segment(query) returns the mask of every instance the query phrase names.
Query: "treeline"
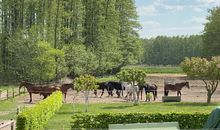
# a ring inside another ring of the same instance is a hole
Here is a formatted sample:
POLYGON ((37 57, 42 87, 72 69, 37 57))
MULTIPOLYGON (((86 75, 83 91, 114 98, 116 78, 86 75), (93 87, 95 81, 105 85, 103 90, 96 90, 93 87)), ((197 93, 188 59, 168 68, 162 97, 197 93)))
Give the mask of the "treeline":
POLYGON ((111 73, 120 69, 121 67, 131 63, 137 63, 141 58, 141 42, 139 39, 137 31, 140 26, 137 20, 137 14, 134 0, 0 0, 0 9, 1 13, 0 18, 0 38, 1 42, 0 47, 0 79, 6 81, 10 81, 14 79, 19 80, 24 79, 32 81, 48 81, 61 78, 66 75, 76 76, 82 74, 102 75, 107 73, 111 73))
POLYGON ((193 35, 191 36, 176 36, 172 37, 164 36, 159 36, 155 38, 149 39, 143 39, 144 47, 144 51, 143 62, 144 64, 153 65, 177 65, 181 63, 184 59, 186 57, 191 57, 202 56, 203 45, 203 41, 202 36, 197 35, 193 35))

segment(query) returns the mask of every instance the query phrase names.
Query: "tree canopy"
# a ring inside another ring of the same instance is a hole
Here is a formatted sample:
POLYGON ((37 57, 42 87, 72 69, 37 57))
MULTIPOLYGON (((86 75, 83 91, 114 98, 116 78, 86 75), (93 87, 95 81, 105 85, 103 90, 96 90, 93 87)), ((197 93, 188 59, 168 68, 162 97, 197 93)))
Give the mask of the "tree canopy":
POLYGON ((214 9, 209 10, 209 15, 207 17, 207 21, 209 21, 205 24, 203 36, 203 48, 204 56, 208 57, 206 58, 211 58, 213 56, 218 56, 220 53, 220 19, 219 21, 220 15, 220 8, 218 7, 212 8, 214 9))
POLYGON ((196 79, 202 80, 204 82, 206 90, 207 90, 207 103, 209 103, 211 102, 211 98, 213 94, 216 90, 218 86, 220 79, 220 69, 218 66, 220 63, 220 57, 211 57, 213 58, 209 61, 206 59, 204 58, 194 57, 190 59, 188 58, 187 58, 181 63, 183 71, 190 77, 196 79))
MULTIPOLYGON (((62 61, 62 65, 58 65, 61 62, 58 55, 54 56, 55 62, 56 62, 52 68, 55 68, 55 75, 55 79, 67 74, 66 72, 78 75, 88 73, 95 75, 101 75, 105 74, 113 69, 118 70, 122 67, 130 63, 137 63, 140 55, 141 55, 141 43, 137 31, 140 26, 137 20, 137 14, 134 0, 2 0, 0 3, 0 9, 1 13, 0 20, 0 38, 1 42, 0 49, 0 75, 5 75, 0 79, 4 79, 10 81, 9 77, 19 80, 16 75, 19 72, 20 77, 25 77, 30 80, 30 76, 26 76, 26 70, 30 70, 34 65, 29 63, 35 53, 40 54, 44 58, 47 54, 47 50, 43 49, 44 50, 35 49, 39 41, 41 41, 59 52, 63 51, 66 59, 62 61), (68 66, 68 71, 63 71, 64 69, 60 66, 68 66), (19 53, 15 54, 14 50, 19 50, 19 53), (21 65, 20 61, 24 61, 26 63, 21 65), (84 68, 79 66, 82 65, 88 65, 84 68), (16 64, 21 67, 19 68, 12 64, 16 64), (16 55, 16 61, 12 58, 16 55), (60 74, 61 69, 63 73, 60 74), (87 64, 84 62, 90 62, 87 64)), ((48 77, 41 79, 39 76, 38 79, 34 78, 34 80, 44 80, 50 79, 54 76, 48 75, 48 77)), ((51 73, 48 68, 44 73, 51 73)))

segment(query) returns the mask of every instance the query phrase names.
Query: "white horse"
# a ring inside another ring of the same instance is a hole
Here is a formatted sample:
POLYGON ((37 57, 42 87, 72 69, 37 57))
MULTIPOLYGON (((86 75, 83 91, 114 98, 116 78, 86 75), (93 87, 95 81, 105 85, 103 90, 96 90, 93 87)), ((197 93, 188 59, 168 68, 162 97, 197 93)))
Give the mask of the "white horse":
POLYGON ((122 85, 124 88, 126 92, 125 100, 126 99, 128 101, 132 101, 137 102, 138 101, 138 97, 139 87, 136 85, 132 85, 132 83, 128 83, 124 82, 123 84, 122 82, 122 85), (133 100, 132 98, 133 96, 133 100))

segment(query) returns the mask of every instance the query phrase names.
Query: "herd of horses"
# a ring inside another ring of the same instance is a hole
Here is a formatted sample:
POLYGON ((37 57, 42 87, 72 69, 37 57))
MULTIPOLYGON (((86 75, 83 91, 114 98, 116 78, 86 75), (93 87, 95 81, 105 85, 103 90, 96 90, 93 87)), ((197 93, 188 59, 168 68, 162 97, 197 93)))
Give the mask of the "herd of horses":
POLYGON ((30 101, 28 102, 32 102, 32 94, 38 94, 43 95, 44 99, 48 97, 51 94, 56 91, 61 91, 63 94, 66 101, 66 97, 68 89, 73 88, 73 84, 72 83, 68 84, 55 84, 43 85, 39 85, 35 84, 25 81, 21 81, 19 88, 19 92, 21 88, 24 87, 26 88, 28 92, 30 97, 30 101))
MULTIPOLYGON (((102 97, 106 89, 108 96, 113 96, 114 92, 113 94, 114 90, 115 90, 117 97, 124 97, 128 100, 137 100, 142 99, 143 92, 145 92, 145 95, 152 93, 153 97, 153 100, 156 100, 158 87, 156 84, 150 85, 149 84, 139 85, 139 86, 134 84, 123 82, 111 81, 109 81, 105 82, 101 82, 97 84, 99 86, 98 87, 96 91, 95 89, 94 93, 97 98, 98 96, 97 90, 99 90, 101 90, 101 93, 100 98, 102 97), (127 92, 125 94, 125 97, 124 95, 123 92, 127 92)), ((19 90, 24 86, 27 90, 30 96, 30 102, 32 102, 32 94, 38 94, 43 95, 44 99, 47 97, 55 91, 60 91, 63 93, 65 101, 68 89, 70 89, 70 88, 74 90, 74 86, 73 83, 65 84, 59 84, 39 85, 35 84, 25 81, 21 81, 20 85, 19 90)), ((169 91, 177 91, 177 96, 181 96, 181 90, 185 85, 188 89, 189 87, 189 82, 181 82, 183 83, 169 84, 165 83, 164 86, 164 96, 168 96, 169 91)), ((146 100, 150 101, 147 96, 146 95, 146 100)))

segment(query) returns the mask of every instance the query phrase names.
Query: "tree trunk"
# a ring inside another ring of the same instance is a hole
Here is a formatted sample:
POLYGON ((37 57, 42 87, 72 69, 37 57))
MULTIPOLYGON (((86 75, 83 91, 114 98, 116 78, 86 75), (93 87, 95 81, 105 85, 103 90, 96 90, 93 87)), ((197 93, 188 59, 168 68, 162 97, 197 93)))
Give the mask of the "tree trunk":
POLYGON ((85 112, 88 112, 88 102, 89 90, 85 90, 85 94, 84 92, 85 96, 85 112))
POLYGON ((212 95, 210 91, 208 91, 207 96, 207 104, 210 104, 211 103, 211 99, 212 95))

